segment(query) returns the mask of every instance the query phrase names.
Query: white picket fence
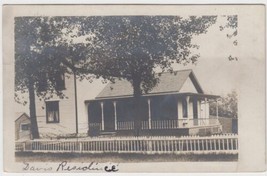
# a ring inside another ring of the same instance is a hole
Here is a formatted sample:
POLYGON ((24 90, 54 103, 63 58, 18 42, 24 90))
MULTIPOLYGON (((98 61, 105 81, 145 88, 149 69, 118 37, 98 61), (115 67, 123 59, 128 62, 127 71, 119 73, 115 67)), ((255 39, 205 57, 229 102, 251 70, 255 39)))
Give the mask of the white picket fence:
POLYGON ((121 137, 99 138, 89 138, 76 140, 72 139, 64 140, 34 140, 23 142, 16 142, 16 146, 15 148, 17 152, 49 152, 60 153, 64 152, 75 153, 145 153, 149 154, 160 153, 193 153, 197 154, 212 153, 230 153, 234 154, 238 153, 238 135, 234 134, 225 134, 223 135, 217 135, 201 137, 199 136, 185 136, 179 137, 167 136, 145 137, 121 137))

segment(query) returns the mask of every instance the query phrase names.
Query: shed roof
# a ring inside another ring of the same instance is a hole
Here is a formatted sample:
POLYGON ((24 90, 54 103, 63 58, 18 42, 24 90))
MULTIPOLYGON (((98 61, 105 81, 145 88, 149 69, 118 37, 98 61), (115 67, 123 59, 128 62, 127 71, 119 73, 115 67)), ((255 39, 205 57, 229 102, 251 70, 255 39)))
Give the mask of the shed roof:
MULTIPOLYGON (((188 77, 190 78, 198 93, 204 93, 195 76, 192 70, 190 69, 188 70, 184 70, 176 71, 172 73, 166 72, 161 74, 158 85, 155 87, 149 92, 146 94, 156 94, 176 92, 178 93, 180 91, 188 77)), ((132 96, 133 94, 133 89, 131 83, 126 80, 122 80, 116 79, 114 83, 110 83, 104 87, 104 89, 97 95, 96 99, 117 97, 132 96)))
POLYGON ((15 121, 15 122, 19 119, 24 116, 29 119, 31 118, 25 113, 22 113, 15 121))

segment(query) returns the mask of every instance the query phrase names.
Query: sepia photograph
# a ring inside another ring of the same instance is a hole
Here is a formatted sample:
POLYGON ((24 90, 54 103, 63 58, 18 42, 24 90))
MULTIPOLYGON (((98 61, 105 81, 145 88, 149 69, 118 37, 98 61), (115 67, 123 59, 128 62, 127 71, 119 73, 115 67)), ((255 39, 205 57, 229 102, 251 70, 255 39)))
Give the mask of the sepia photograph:
MULTIPOLYGON (((53 9, 65 9, 49 5, 45 13, 31 6, 36 12, 29 15, 22 10, 16 15, 3 12, 12 17, 10 28, 13 32, 12 38, 7 38, 13 42, 9 58, 5 60, 12 71, 10 75, 12 81, 8 85, 8 103, 13 106, 6 106, 13 114, 4 125, 12 126, 7 132, 13 135, 8 137, 9 147, 13 147, 10 153, 19 167, 12 171, 23 172, 119 172, 123 164, 154 163, 202 163, 221 163, 237 165, 240 161, 240 148, 244 148, 241 137, 247 133, 240 131, 240 118, 240 110, 249 110, 242 106, 243 85, 244 75, 251 71, 246 66, 251 65, 260 74, 265 72, 265 57, 259 57, 256 63, 252 60, 243 57, 242 39, 244 23, 240 19, 244 13, 236 7, 214 6, 194 6, 199 13, 189 11, 190 6, 179 12, 184 6, 132 6, 88 6, 97 11, 79 15, 69 11, 67 15, 54 13, 53 9), (205 9, 211 9, 211 13, 206 13, 205 9), (118 14, 114 9, 121 10, 118 14), (147 7, 148 13, 144 12, 147 7)), ((254 84, 247 87, 256 89, 260 95, 265 96, 264 82, 258 86, 254 84)), ((260 11, 266 7, 251 5, 260 11)), ((146 172, 153 172, 152 168, 147 168, 146 172)), ((4 69, 4 80, 8 72, 4 69)), ((13 5, 6 9, 16 9, 13 5)), ((265 78, 264 73, 257 78, 265 78)), ((259 116, 264 121, 264 113, 259 116)), ((66 8, 79 8, 70 5, 66 8)), ((257 103, 257 94, 253 97, 257 103)), ((19 10, 24 7, 16 6, 19 10)), ((87 9, 80 7, 81 11, 87 9)), ((263 41, 260 46, 264 46, 263 41)))

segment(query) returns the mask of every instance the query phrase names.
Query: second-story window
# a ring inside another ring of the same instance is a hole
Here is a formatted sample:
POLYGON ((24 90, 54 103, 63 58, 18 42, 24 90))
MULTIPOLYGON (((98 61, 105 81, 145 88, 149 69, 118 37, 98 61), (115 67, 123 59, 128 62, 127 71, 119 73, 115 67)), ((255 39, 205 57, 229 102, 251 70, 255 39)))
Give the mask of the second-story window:
POLYGON ((64 73, 58 73, 55 78, 56 84, 56 89, 59 90, 65 90, 66 89, 65 84, 65 77, 64 73))
POLYGON ((65 84, 65 77, 64 73, 56 73, 52 78, 52 76, 49 78, 48 74, 45 74, 41 75, 37 84, 37 91, 39 92, 46 91, 48 88, 48 84, 52 82, 53 82, 54 86, 55 84, 55 89, 58 90, 64 90, 66 89, 65 84))
POLYGON ((42 74, 39 78, 38 82, 37 83, 37 91, 40 92, 48 90, 47 89, 48 83, 48 79, 47 74, 42 74))

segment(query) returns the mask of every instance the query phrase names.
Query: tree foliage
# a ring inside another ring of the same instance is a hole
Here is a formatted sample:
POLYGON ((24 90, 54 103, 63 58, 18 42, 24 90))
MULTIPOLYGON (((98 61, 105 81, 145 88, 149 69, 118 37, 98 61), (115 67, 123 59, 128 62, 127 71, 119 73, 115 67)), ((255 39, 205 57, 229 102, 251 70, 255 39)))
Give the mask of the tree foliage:
POLYGON ((200 55, 192 54, 191 49, 199 47, 191 42, 194 35, 198 35, 207 32, 208 27, 215 23, 217 18, 216 16, 200 16, 202 17, 190 16, 189 18, 185 18, 174 16, 110 16, 107 17, 101 17, 93 18, 97 21, 92 30, 92 26, 88 27, 86 25, 92 18, 85 18, 84 26, 81 29, 85 31, 90 28, 89 32, 93 32, 95 36, 95 43, 98 47, 90 51, 90 56, 89 65, 94 68, 94 74, 101 77, 114 81, 114 78, 125 79, 131 83, 133 87, 133 92, 134 96, 139 96, 143 93, 147 92, 156 86, 158 82, 158 76, 155 71, 156 67, 163 71, 168 71, 172 72, 172 64, 177 63, 182 64, 195 63, 200 55))
MULTIPOLYGON (((238 33, 238 29, 237 31, 238 25, 238 16, 236 15, 230 15, 226 16, 223 16, 226 18, 227 22, 225 25, 221 25, 220 28, 221 32, 222 31, 227 29, 231 31, 232 32, 230 32, 226 34, 227 38, 231 39, 233 42, 233 46, 237 46, 238 44, 238 42, 236 38, 238 33)), ((235 56, 229 55, 228 59, 231 60, 229 61, 236 60, 237 62, 238 58, 235 56)))
MULTIPOLYGON (((220 101, 218 103, 218 115, 221 117, 238 118, 238 97, 237 92, 233 90, 232 92, 227 94, 226 96, 222 97, 220 101)), ((216 116, 216 102, 212 102, 211 104, 210 102, 210 114, 216 116)))
MULTIPOLYGON (((36 92, 41 96, 45 96, 48 92, 50 95, 54 93, 60 95, 58 96, 63 96, 62 91, 57 91, 56 87, 55 76, 58 72, 62 72, 59 61, 51 57, 56 53, 49 52, 49 50, 56 41, 59 36, 59 26, 51 25, 54 23, 54 19, 45 18, 39 17, 20 17, 15 19, 15 92, 26 93, 29 87, 31 81, 36 89, 37 89, 39 82, 44 81, 44 77, 47 78, 47 91, 45 92, 36 92)), ((16 101, 26 103, 28 102, 21 100, 17 93, 16 96, 16 101)))
POLYGON ((36 106, 35 101, 36 95, 40 99, 49 99, 55 96, 62 98, 67 98, 61 89, 58 88, 58 76, 65 73, 71 74, 75 73, 83 79, 85 74, 80 74, 79 69, 80 62, 86 58, 85 51, 85 44, 75 43, 67 39, 66 35, 72 34, 75 29, 75 25, 73 25, 76 20, 75 18, 53 17, 19 17, 15 19, 15 100, 19 103, 25 105, 29 102, 29 106, 31 121, 32 138, 38 138, 39 136, 38 127, 36 119, 36 106), (46 89, 39 89, 44 85, 46 89))
POLYGON ((15 20, 15 101, 25 104, 29 101, 29 108, 31 123, 31 130, 33 138, 39 138, 39 134, 37 122, 36 117, 36 111, 35 96, 36 94, 41 97, 45 97, 49 92, 49 95, 56 94, 61 97, 63 96, 62 92, 56 89, 55 74, 61 71, 59 68, 58 61, 48 56, 43 52, 44 48, 50 46, 56 42, 57 37, 60 27, 52 24, 56 24, 55 23, 54 19, 38 17, 16 17, 15 20), (44 80, 48 83, 46 86, 46 92, 36 91, 40 86, 44 80), (26 100, 21 95, 26 93, 30 99, 26 100))

